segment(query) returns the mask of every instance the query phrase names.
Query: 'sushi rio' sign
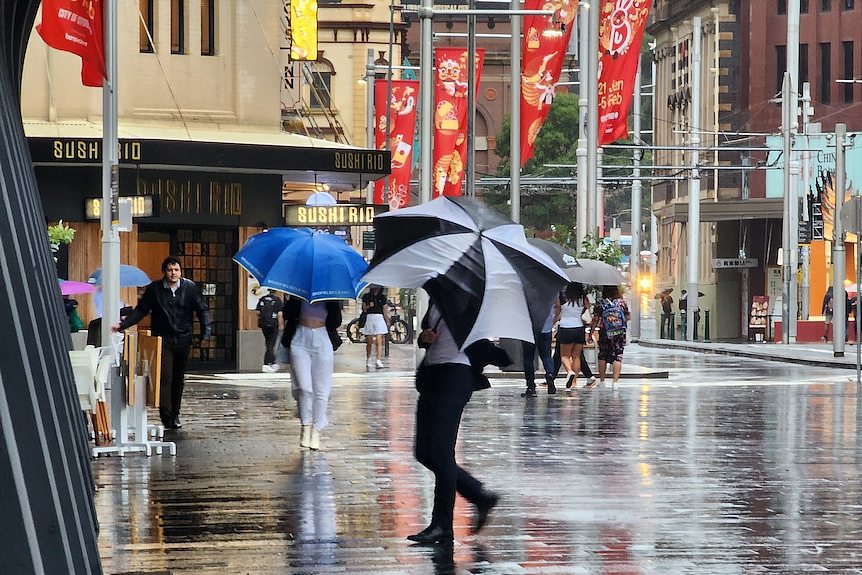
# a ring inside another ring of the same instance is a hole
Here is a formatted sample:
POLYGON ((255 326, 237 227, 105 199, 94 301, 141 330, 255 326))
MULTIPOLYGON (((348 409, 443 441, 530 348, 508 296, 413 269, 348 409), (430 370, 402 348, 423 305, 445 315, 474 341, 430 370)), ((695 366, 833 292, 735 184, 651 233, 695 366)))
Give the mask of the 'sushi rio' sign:
POLYGON ((285 224, 289 226, 338 226, 371 225, 376 214, 384 211, 386 207, 354 204, 342 204, 331 206, 321 206, 289 205, 285 206, 285 224))

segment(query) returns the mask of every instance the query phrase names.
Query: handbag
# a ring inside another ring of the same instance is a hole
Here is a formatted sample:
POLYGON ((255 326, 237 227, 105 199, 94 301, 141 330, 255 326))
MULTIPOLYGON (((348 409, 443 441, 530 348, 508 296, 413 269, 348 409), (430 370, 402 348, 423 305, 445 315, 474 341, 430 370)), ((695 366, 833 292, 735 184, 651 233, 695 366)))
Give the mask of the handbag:
POLYGON ((593 322, 593 317, 589 307, 585 307, 581 315, 581 318, 584 324, 585 325, 589 325, 593 322))

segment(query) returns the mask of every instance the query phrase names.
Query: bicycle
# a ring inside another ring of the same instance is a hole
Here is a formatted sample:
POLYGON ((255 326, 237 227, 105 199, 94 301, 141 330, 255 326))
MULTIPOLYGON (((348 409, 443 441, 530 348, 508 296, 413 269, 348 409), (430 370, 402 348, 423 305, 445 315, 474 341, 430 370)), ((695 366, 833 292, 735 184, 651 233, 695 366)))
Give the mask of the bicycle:
MULTIPOLYGON (((409 323, 402 319, 397 312, 398 305, 391 301, 386 303, 392 311, 390 316, 388 338, 391 343, 400 344, 408 343, 412 338, 412 328, 409 323)), ((354 343, 360 343, 365 341, 365 337, 359 326, 359 318, 357 317, 350 321, 346 327, 346 333, 349 340, 354 343)))

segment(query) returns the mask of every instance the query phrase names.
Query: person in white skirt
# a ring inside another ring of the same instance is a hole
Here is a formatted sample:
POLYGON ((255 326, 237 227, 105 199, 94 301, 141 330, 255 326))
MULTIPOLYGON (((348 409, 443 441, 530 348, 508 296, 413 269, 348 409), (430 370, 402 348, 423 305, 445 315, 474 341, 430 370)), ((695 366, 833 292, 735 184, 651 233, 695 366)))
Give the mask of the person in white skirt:
POLYGON ((366 366, 369 370, 374 367, 383 368, 382 356, 383 340, 389 330, 388 307, 386 297, 380 286, 372 285, 367 293, 362 296, 362 310, 365 314, 365 323, 361 331, 366 337, 366 366), (372 346, 377 359, 372 359, 372 346))

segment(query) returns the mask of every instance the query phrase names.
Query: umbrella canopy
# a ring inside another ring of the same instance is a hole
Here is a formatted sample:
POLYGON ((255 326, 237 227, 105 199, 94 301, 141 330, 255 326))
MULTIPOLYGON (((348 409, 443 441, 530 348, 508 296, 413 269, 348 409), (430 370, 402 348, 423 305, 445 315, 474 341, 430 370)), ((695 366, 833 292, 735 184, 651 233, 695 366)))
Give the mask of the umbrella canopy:
POLYGON ((93 284, 82 282, 58 279, 61 295, 65 296, 68 295, 73 295, 91 293, 95 292, 96 288, 93 284))
POLYGON ((568 267, 564 270, 566 274, 571 281, 591 285, 622 285, 625 280, 621 272, 609 264, 598 260, 579 258, 576 266, 568 267))
POLYGON ((559 244, 538 238, 529 238, 527 241, 532 245, 540 249, 550 256, 559 267, 564 268, 577 265, 578 260, 572 253, 559 244))
POLYGON ((523 228, 476 201, 461 197, 441 197, 428 203, 381 214, 374 221, 377 250, 364 281, 387 286, 424 287, 435 300, 455 340, 461 348, 481 339, 492 337, 504 337, 534 342, 534 332, 540 331, 558 291, 568 280, 549 255, 527 242, 523 228))
POLYGON ((362 256, 342 239, 330 233, 315 233, 312 229, 272 228, 252 236, 234 257, 234 261, 251 273, 261 286, 290 294, 312 302, 332 300, 354 300, 365 284, 360 279, 369 266, 362 256))
MULTIPOLYGON (((120 264, 120 287, 135 287, 146 286, 152 281, 142 269, 126 264, 120 264)), ((101 285, 102 272, 102 268, 98 268, 89 276, 88 283, 101 285)))

